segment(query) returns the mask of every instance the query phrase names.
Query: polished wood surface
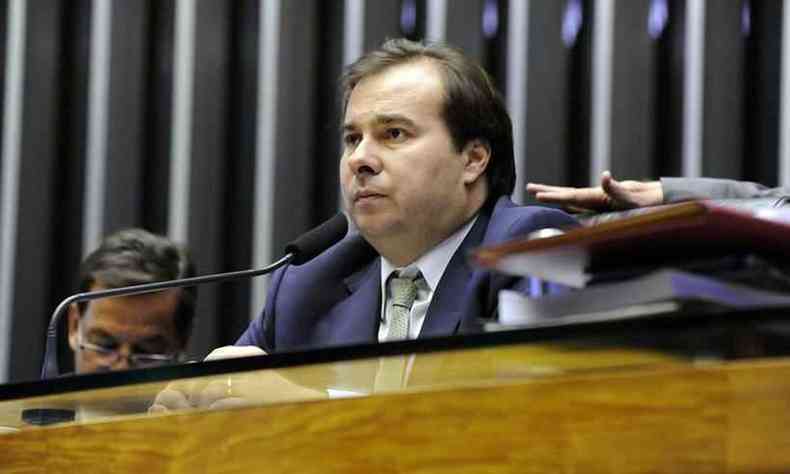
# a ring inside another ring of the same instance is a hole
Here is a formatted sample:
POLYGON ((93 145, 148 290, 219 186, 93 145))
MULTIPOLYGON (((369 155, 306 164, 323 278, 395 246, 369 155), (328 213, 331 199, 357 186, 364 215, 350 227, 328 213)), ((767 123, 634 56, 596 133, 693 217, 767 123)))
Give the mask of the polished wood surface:
MULTIPOLYGON (((209 391, 230 390, 234 397, 242 397, 251 404, 266 404, 326 398, 331 390, 359 394, 383 393, 408 389, 431 389, 470 386, 527 378, 553 376, 573 372, 683 362, 676 357, 658 352, 615 347, 588 347, 577 344, 536 344, 507 346, 346 361, 295 367, 277 370, 264 370, 199 378, 173 382, 180 387, 208 387, 209 391), (382 373, 397 372, 397 376, 381 377, 382 373)), ((30 408, 64 408, 78 411, 81 419, 92 420, 146 412, 157 395, 168 383, 156 382, 0 402, 0 426, 19 428, 24 426, 20 416, 22 410, 30 408)))
MULTIPOLYGON (((692 365, 669 359, 633 364, 614 363, 607 368, 545 370, 550 357, 535 366, 520 348, 491 349, 475 363, 464 351, 431 363, 445 367, 446 383, 413 384, 374 395, 340 399, 261 403, 232 409, 187 411, 158 415, 130 415, 102 421, 77 423, 45 428, 30 428, 0 437, 0 470, 4 473, 39 472, 166 472, 171 473, 330 472, 412 472, 429 473, 526 472, 577 473, 618 472, 769 473, 790 472, 790 359, 692 365), (458 375, 466 363, 469 373, 490 374, 465 378, 458 375)), ((289 374, 290 380, 311 376, 307 367, 302 374, 289 374)))

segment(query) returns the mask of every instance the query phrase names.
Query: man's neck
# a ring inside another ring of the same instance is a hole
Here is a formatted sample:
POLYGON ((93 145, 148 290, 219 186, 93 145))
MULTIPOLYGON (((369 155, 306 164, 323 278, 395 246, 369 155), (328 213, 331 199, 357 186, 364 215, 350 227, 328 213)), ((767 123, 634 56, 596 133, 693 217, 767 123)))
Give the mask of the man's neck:
POLYGON ((479 213, 482 206, 467 213, 451 228, 443 233, 438 233, 431 235, 425 234, 393 236, 387 239, 369 240, 369 242, 377 251, 384 258, 397 267, 404 267, 413 263, 450 237, 456 232, 463 227, 479 213))
POLYGON ((404 267, 414 262, 441 242, 451 234, 439 239, 433 239, 417 238, 411 239, 411 245, 404 244, 404 239, 390 239, 386 242, 370 242, 382 257, 383 257, 397 267, 404 267))
POLYGON ((415 229, 405 229, 396 235, 390 235, 384 238, 372 238, 362 235, 376 250, 380 255, 396 266, 403 267, 411 264, 452 235, 477 215, 488 204, 488 190, 487 183, 482 177, 469 187, 466 202, 462 210, 456 210, 455 216, 450 223, 444 225, 444 231, 430 231, 430 225, 415 229))

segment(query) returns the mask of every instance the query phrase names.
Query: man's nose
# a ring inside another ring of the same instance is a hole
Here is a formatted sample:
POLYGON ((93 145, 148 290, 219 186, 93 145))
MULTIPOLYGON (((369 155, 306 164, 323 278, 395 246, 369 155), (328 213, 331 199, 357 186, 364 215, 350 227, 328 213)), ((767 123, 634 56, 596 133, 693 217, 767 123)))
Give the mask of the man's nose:
POLYGON ((132 352, 131 347, 126 344, 122 344, 118 349, 117 353, 117 357, 113 365, 113 370, 119 370, 128 369, 132 367, 130 360, 130 356, 132 352))
POLYGON ((367 138, 363 138, 357 145, 348 157, 348 164, 353 174, 358 176, 365 175, 373 175, 378 174, 381 170, 381 162, 375 142, 367 138))

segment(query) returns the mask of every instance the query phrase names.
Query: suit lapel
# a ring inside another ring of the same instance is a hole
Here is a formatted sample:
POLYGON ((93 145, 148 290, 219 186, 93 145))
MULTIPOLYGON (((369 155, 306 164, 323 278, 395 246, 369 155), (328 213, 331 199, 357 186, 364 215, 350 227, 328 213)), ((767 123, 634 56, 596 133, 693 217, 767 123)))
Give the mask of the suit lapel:
POLYGON ((474 285, 472 275, 473 271, 467 263, 467 253, 482 242, 491 214, 485 208, 479 215, 477 220, 468 234, 451 259, 435 291, 420 333, 420 338, 447 335, 456 333, 461 321, 470 310, 475 311, 474 305, 470 306, 469 302, 474 300, 474 285))
POLYGON ((334 306, 326 317, 321 320, 319 331, 324 333, 325 340, 332 344, 346 344, 356 342, 376 342, 381 301, 380 288, 380 261, 377 257, 370 265, 345 280, 346 287, 350 293, 348 297, 334 306))

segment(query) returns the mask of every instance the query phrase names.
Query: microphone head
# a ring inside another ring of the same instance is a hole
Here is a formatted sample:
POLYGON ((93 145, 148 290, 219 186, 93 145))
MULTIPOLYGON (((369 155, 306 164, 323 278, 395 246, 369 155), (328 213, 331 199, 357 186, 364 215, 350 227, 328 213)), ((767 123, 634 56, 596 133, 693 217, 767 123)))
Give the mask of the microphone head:
POLYGON ((338 213, 330 219, 299 237, 285 246, 285 253, 290 253, 294 255, 291 264, 298 265, 302 264, 310 260, 345 237, 348 229, 348 222, 346 217, 343 213, 338 213))

